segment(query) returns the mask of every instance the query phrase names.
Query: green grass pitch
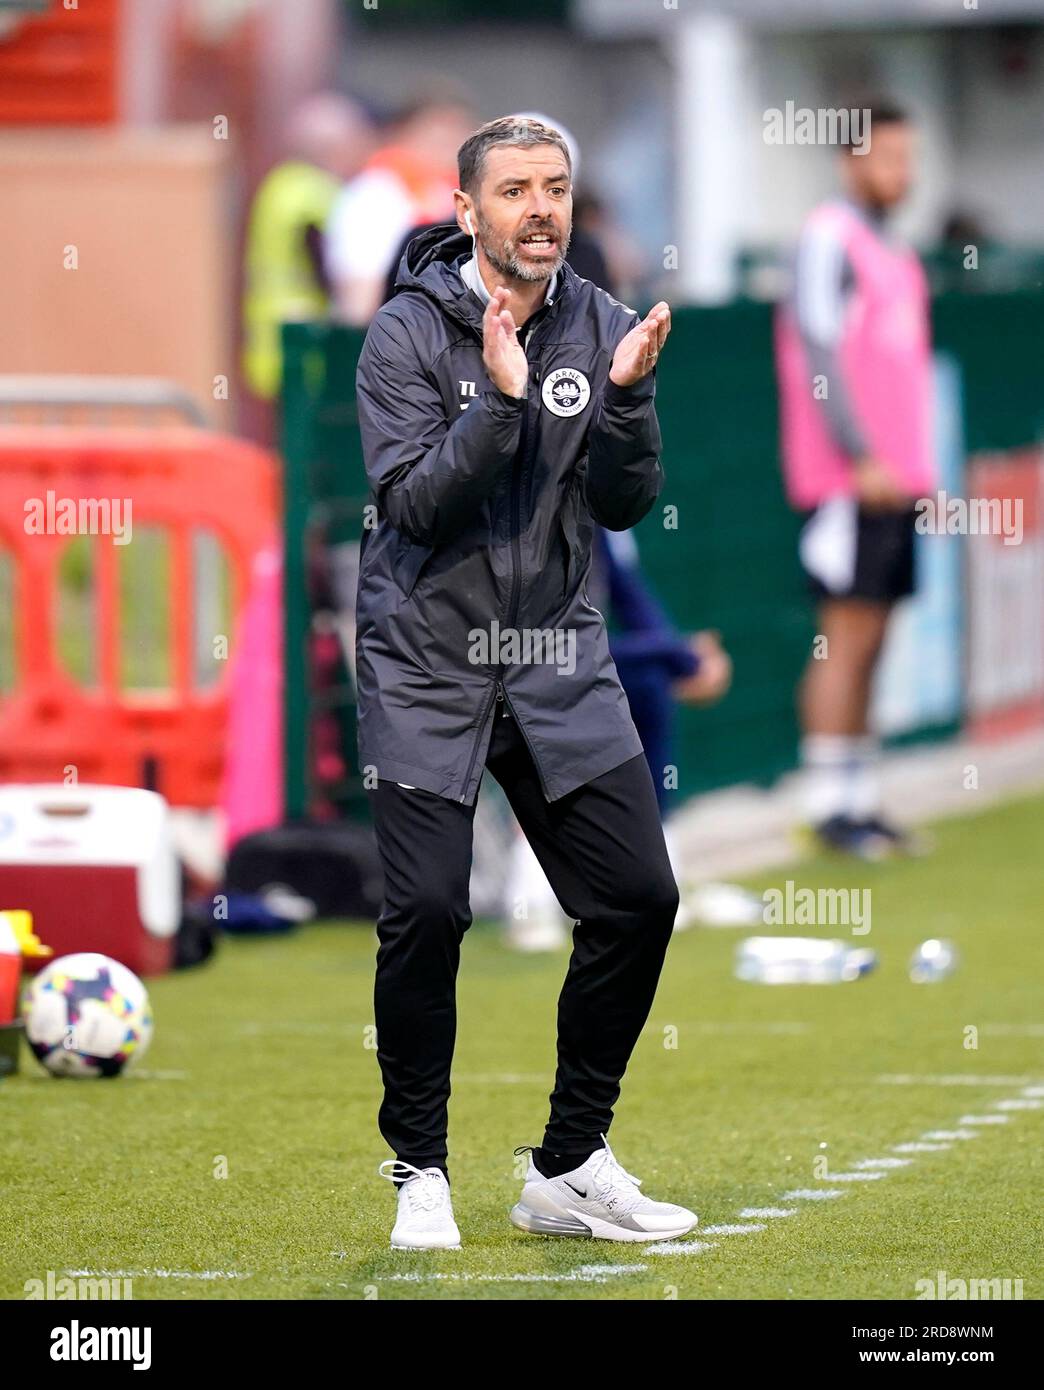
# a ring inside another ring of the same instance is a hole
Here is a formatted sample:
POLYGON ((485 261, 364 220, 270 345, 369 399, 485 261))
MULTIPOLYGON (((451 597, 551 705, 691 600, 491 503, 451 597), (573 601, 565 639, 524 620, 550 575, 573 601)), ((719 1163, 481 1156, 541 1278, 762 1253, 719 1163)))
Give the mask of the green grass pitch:
POLYGON ((150 983, 158 1031, 141 1073, 110 1082, 51 1080, 25 1050, 21 1075, 0 1082, 0 1296, 23 1298, 25 1281, 71 1271, 128 1272, 135 1298, 913 1299, 918 1278, 1021 1278, 1026 1299, 1042 1297, 1040 1195, 1044 1187, 1044 1101, 1031 1100, 1044 1078, 1042 845, 1044 800, 1034 798, 940 824, 934 857, 866 868, 823 859, 758 879, 751 886, 846 886, 872 889, 872 933, 853 941, 881 953, 878 973, 839 987, 768 987, 736 982, 730 970, 740 931, 693 930, 675 937, 652 1015, 633 1058, 610 1138, 620 1159, 652 1195, 695 1207, 702 1227, 739 1224, 744 1208, 797 1208, 748 1234, 691 1235, 711 1247, 694 1254, 647 1254, 645 1245, 525 1237, 506 1220, 519 1189, 511 1149, 540 1140, 552 1074, 555 1002, 566 957, 524 958, 505 951, 493 926, 476 925, 464 942, 449 1158, 462 1250, 411 1254, 388 1249, 395 1193, 374 1171, 386 1152, 375 1127, 379 1072, 368 1044, 375 939, 372 930, 320 923, 283 939, 227 940, 212 965, 150 983), (969 1116, 1008 1115, 873 1181, 845 1183, 838 1199, 785 1201, 787 1190, 831 1188, 816 1160, 836 1174, 969 1116), (931 935, 953 938, 962 954, 958 973, 935 985, 911 985, 905 967, 916 944, 931 935))

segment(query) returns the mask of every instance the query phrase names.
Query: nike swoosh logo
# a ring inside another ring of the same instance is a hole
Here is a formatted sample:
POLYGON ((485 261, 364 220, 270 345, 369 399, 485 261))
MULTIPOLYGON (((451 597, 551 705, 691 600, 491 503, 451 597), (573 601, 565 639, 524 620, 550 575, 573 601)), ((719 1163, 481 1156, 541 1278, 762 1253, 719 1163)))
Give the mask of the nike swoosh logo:
POLYGON ((564 1180, 567 1187, 568 1187, 581 1198, 586 1200, 588 1195, 586 1191, 582 1191, 571 1184, 568 1180, 564 1180))

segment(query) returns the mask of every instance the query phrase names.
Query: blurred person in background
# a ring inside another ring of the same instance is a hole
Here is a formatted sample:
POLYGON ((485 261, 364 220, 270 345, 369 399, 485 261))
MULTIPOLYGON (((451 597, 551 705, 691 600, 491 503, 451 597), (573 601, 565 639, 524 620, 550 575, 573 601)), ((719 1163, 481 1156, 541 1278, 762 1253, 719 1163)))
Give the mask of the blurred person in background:
POLYGON ((647 281, 649 269, 645 255, 607 209, 603 201, 591 191, 585 189, 576 196, 574 207, 574 237, 595 245, 605 266, 606 280, 598 280, 593 274, 589 276, 620 300, 628 302, 638 297, 639 286, 647 281))
POLYGON ((988 229, 987 225, 973 211, 957 206, 950 210, 943 219, 936 249, 927 267, 933 295, 957 291, 967 293, 970 287, 984 293, 1003 287, 1003 274, 998 284, 998 275, 1008 259, 1005 250, 988 229), (975 254, 975 265, 980 268, 973 277, 968 274, 970 252, 975 254))
POLYGON ((261 400, 270 401, 279 393, 282 376, 280 326, 285 322, 308 321, 326 317, 330 304, 322 252, 323 230, 342 184, 357 172, 372 148, 373 126, 362 109, 348 98, 332 91, 309 96, 292 114, 286 136, 287 157, 266 174, 253 199, 248 222, 245 255, 243 372, 249 389, 261 400))
POLYGON ((332 287, 335 315, 347 324, 366 326, 381 305, 386 277, 405 234, 418 225, 451 221, 454 215, 453 193, 457 183, 456 152, 476 123, 468 98, 448 88, 422 97, 397 116, 389 128, 387 140, 372 154, 360 172, 338 194, 328 218, 325 243, 325 265, 332 287))
POLYGON ((931 440, 931 378, 929 306, 926 278, 916 254, 893 234, 889 216, 908 194, 914 177, 914 132, 906 114, 895 105, 879 103, 871 108, 869 148, 846 145, 840 162, 845 196, 823 203, 810 214, 799 237, 792 296, 777 317, 776 341, 784 470, 789 499, 806 517, 800 540, 801 559, 818 602, 817 633, 826 644, 810 657, 799 693, 807 814, 822 845, 872 860, 916 848, 910 836, 881 817, 877 769, 878 747, 867 725, 872 681, 894 605, 914 590, 914 500, 935 487, 931 440))

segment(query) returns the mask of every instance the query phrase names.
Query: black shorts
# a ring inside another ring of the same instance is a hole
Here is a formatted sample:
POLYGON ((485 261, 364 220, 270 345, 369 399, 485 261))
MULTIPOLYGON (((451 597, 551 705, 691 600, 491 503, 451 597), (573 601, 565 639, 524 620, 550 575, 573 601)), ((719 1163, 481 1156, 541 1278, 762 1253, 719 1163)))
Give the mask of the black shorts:
POLYGON ((914 593, 914 548, 916 511, 912 508, 901 511, 869 512, 848 499, 834 498, 805 513, 800 543, 802 564, 813 593, 819 598, 853 598, 890 604, 914 593))

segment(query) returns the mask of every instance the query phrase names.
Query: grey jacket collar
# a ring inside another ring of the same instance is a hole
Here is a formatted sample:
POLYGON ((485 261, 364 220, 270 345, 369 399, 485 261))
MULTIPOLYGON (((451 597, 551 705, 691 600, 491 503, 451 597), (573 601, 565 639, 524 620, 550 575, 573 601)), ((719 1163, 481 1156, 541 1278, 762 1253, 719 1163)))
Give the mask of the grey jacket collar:
MULTIPOLYGON (((460 275, 465 284, 479 299, 484 307, 489 301, 491 296, 482 279, 475 256, 473 255, 460 265, 460 275)), ((559 277, 556 272, 549 282, 544 302, 545 306, 551 304, 557 291, 559 277)))

